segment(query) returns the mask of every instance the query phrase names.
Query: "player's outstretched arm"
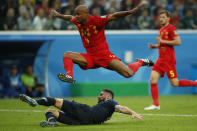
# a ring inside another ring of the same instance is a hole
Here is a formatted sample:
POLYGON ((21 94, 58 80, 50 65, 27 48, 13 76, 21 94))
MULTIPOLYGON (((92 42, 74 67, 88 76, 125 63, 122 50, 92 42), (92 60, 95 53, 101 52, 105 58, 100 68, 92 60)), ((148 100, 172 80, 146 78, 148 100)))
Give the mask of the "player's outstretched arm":
POLYGON ((70 21, 72 22, 73 16, 71 15, 64 15, 57 12, 56 10, 52 9, 50 12, 52 16, 54 16, 65 20, 70 21))
POLYGON ((121 113, 131 115, 132 119, 136 118, 142 121, 144 120, 143 116, 141 116, 132 110, 125 106, 117 105, 115 107, 115 111, 121 113))
POLYGON ((133 14, 140 8, 143 6, 148 4, 147 0, 143 0, 133 9, 128 11, 124 11, 116 12, 112 14, 110 14, 108 18, 108 22, 119 19, 122 17, 133 14))

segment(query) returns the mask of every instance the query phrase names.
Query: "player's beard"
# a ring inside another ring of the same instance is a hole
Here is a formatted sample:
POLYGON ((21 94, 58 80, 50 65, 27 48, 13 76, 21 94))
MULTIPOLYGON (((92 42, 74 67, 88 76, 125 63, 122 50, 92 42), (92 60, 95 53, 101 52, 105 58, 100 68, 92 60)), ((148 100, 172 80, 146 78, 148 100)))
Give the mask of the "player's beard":
POLYGON ((105 101, 105 97, 104 99, 98 99, 98 103, 105 101))

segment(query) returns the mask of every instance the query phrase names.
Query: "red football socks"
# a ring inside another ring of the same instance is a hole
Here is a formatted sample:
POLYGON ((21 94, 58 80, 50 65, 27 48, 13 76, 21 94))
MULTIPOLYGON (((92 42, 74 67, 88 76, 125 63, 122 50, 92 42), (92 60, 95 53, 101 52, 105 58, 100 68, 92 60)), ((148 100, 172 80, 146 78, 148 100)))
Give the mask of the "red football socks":
POLYGON ((143 65, 143 61, 140 60, 134 63, 129 64, 128 68, 129 67, 134 73, 136 73, 140 66, 141 67, 143 65))
POLYGON ((158 88, 157 84, 151 84, 151 92, 153 100, 153 104, 156 106, 159 106, 159 95, 158 88))
POLYGON ((67 73, 67 75, 68 75, 72 77, 73 77, 73 62, 71 58, 69 57, 63 57, 64 70, 65 69, 67 73))
POLYGON ((196 86, 197 86, 197 82, 195 81, 188 80, 182 79, 180 80, 179 81, 179 86, 182 87, 196 86))

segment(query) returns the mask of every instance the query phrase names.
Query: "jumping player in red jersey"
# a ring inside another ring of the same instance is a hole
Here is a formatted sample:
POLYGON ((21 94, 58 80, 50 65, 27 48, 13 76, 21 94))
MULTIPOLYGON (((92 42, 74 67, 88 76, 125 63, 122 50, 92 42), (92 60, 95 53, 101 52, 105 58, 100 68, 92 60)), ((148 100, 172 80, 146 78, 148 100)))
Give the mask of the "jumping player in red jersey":
POLYGON ((111 21, 116 20, 122 17, 133 14, 141 7, 147 4, 148 3, 146 0, 142 0, 138 6, 132 10, 126 11, 117 12, 113 14, 102 16, 93 16, 89 14, 89 10, 87 6, 81 5, 75 8, 75 17, 71 15, 64 15, 60 14, 54 10, 51 11, 53 16, 72 22, 77 26, 79 32, 84 46, 87 52, 86 54, 84 53, 68 52, 64 53, 63 58, 64 67, 67 73, 66 75, 61 73, 58 74, 58 78, 62 81, 72 83, 76 81, 73 78, 73 63, 78 64, 81 68, 85 70, 88 69, 92 69, 101 67, 109 69, 117 72, 121 75, 127 78, 128 78, 134 75, 140 67, 145 65, 148 66, 152 66, 153 64, 154 63, 150 60, 146 59, 138 59, 136 63, 131 63, 128 67, 124 64, 122 63, 120 59, 110 52, 108 45, 106 41, 105 32, 104 32, 106 24, 111 21))
POLYGON ((178 80, 177 76, 176 65, 176 59, 175 55, 174 46, 177 46, 181 44, 181 41, 179 36, 176 30, 176 27, 170 24, 169 23, 170 18, 170 14, 167 10, 163 10, 159 13, 159 17, 160 23, 162 27, 159 31, 159 34, 156 40, 157 40, 158 45, 149 44, 149 48, 151 49, 158 48, 159 50, 159 57, 152 69, 151 76, 150 75, 151 92, 153 100, 153 105, 152 105, 148 107, 144 108, 144 110, 160 110, 159 100, 158 97, 159 93, 158 92, 158 88, 157 84, 159 79, 164 76, 165 72, 167 74, 168 78, 169 79, 172 86, 177 87, 182 87, 197 86, 197 82, 196 81, 186 80, 184 79, 178 80))

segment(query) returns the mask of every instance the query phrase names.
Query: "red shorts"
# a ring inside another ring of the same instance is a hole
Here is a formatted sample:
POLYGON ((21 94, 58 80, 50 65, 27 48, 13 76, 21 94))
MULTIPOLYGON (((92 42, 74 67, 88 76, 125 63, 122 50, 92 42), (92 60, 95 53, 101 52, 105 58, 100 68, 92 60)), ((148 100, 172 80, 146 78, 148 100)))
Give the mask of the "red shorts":
POLYGON ((177 78, 176 64, 174 63, 160 62, 162 61, 158 60, 157 61, 154 65, 152 69, 153 70, 154 70, 160 74, 161 74, 162 78, 163 77, 165 73, 166 73, 169 79, 177 78))
POLYGON ((108 66, 113 59, 115 59, 122 60, 111 53, 110 53, 106 55, 98 56, 94 56, 87 54, 83 53, 79 53, 86 59, 87 63, 87 66, 81 66, 79 67, 83 69, 84 70, 91 69, 100 68, 98 67, 108 68, 108 66))

